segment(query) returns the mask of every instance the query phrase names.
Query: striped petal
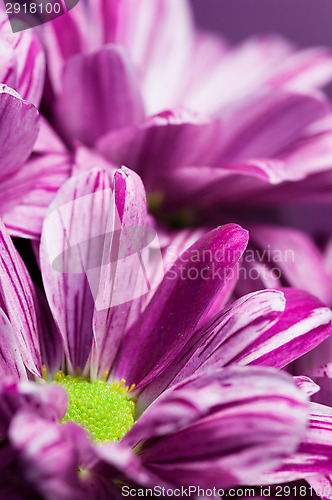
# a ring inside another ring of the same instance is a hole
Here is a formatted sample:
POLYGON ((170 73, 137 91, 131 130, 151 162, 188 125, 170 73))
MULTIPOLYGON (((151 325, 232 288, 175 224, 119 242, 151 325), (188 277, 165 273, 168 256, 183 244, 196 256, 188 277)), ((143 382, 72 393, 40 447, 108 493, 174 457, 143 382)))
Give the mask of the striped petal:
POLYGON ((0 291, 5 310, 15 334, 22 359, 25 365, 34 375, 41 376, 42 372, 37 320, 34 302, 34 290, 32 282, 27 270, 13 243, 8 234, 3 222, 0 222, 0 291))
POLYGON ((36 108, 22 99, 16 92, 5 85, 1 83, 0 88, 0 114, 2 118, 0 130, 0 155, 1 167, 0 178, 1 182, 5 181, 15 173, 24 163, 32 151, 34 143, 37 138, 39 128, 38 121, 38 112, 36 108))
POLYGON ((126 54, 120 46, 107 46, 98 52, 90 55, 75 56, 67 62, 64 71, 63 88, 57 104, 57 121, 71 143, 76 139, 87 145, 92 146, 98 138, 111 130, 139 123, 144 117, 143 107, 134 71, 126 54))
POLYGON ((240 258, 247 244, 248 238, 247 232, 235 224, 230 224, 215 229, 204 236, 182 254, 167 273, 148 306, 137 322, 125 337, 120 350, 114 377, 118 379, 124 378, 129 384, 140 382, 146 376, 145 384, 153 379, 163 371, 175 358, 191 335, 200 320, 210 308, 229 277, 233 268, 240 258), (134 357, 135 363, 131 362, 134 357))
POLYGON ((245 296, 226 307, 201 328, 193 334, 170 366, 155 380, 146 387, 140 395, 138 405, 147 404, 160 394, 166 387, 180 382, 197 371, 201 373, 231 364, 234 359, 251 344, 255 342, 259 343, 259 339, 264 337, 266 332, 280 317, 285 308, 286 301, 282 293, 274 290, 266 290, 245 296))
POLYGON ((64 342, 66 354, 74 371, 78 366, 83 370, 87 362, 93 344, 93 368, 95 376, 99 370, 108 369, 114 355, 128 316, 135 281, 132 275, 133 265, 138 269, 137 259, 129 268, 125 253, 133 244, 137 250, 138 241, 132 228, 143 223, 146 215, 145 196, 141 182, 137 175, 124 168, 114 173, 100 169, 83 172, 67 181, 59 191, 51 207, 43 228, 40 253, 42 274, 48 302, 64 342), (132 230, 126 228, 127 224, 132 230))
POLYGON ((27 374, 19 349, 16 337, 8 318, 2 309, 0 309, 0 377, 11 376, 18 380, 22 380, 27 379, 27 374))
POLYGON ((146 467, 153 472, 174 485, 197 485, 210 488, 214 487, 225 488, 246 483, 253 472, 271 469, 296 450, 305 433, 308 414, 308 407, 304 393, 298 390, 289 377, 284 374, 271 370, 258 368, 235 368, 216 371, 202 376, 192 377, 164 393, 147 409, 124 438, 124 444, 135 445, 140 442, 138 454, 146 467))
POLYGON ((11 48, 14 58, 15 65, 12 69, 16 73, 14 82, 5 81, 1 79, 1 82, 8 84, 16 90, 22 98, 38 107, 40 103, 44 85, 45 61, 44 53, 40 43, 36 35, 32 32, 26 31, 14 34, 11 29, 9 21, 6 15, 2 12, 0 26, 0 33, 3 38, 11 48))
POLYGON ((103 230, 107 219, 112 190, 112 179, 102 171, 93 171, 72 177, 61 187, 49 209, 49 214, 45 220, 42 232, 40 251, 41 270, 46 294, 50 308, 63 340, 67 356, 74 370, 78 367, 83 369, 87 361, 92 345, 92 318, 94 306, 94 299, 86 275, 84 267, 86 263, 80 255, 80 243, 91 240, 103 230))
POLYGON ((101 267, 98 291, 93 319, 94 340, 91 358, 91 377, 96 378, 102 378, 105 372, 109 372, 126 331, 137 318, 140 312, 140 297, 145 295, 153 284, 153 279, 149 270, 149 251, 150 237, 158 244, 158 239, 154 230, 148 227, 145 192, 143 184, 139 177, 128 169, 124 168, 114 173, 114 202, 117 209, 117 213, 112 221, 108 222, 108 230, 111 235, 111 244, 103 248, 103 263, 110 263, 101 267), (144 256, 147 249, 148 257, 144 256))
POLYGON ((267 331, 258 344, 253 343, 238 356, 234 358, 233 362, 243 365, 252 364, 263 366, 270 366, 276 368, 282 368, 292 361, 298 358, 319 344, 331 334, 331 323, 332 313, 330 309, 322 304, 317 298, 303 291, 284 288, 282 290, 286 298, 286 307, 284 312, 279 321, 267 331))
POLYGON ((68 402, 68 397, 66 391, 60 386, 56 384, 40 385, 33 382, 16 382, 10 379, 3 379, 0 383, 0 431, 2 436, 7 436, 13 417, 22 411, 28 411, 34 413, 40 417, 52 421, 57 420, 61 420, 64 416, 67 410, 68 402))
POLYGON ((221 132, 221 126, 219 121, 213 121, 204 117, 181 108, 163 112, 149 118, 139 126, 127 128, 112 132, 101 138, 97 146, 100 150, 109 160, 118 165, 126 165, 140 174, 149 190, 158 189, 163 191, 160 177, 167 175, 173 170, 183 166, 209 163, 219 147, 221 132))
POLYGON ((35 490, 44 498, 51 500, 79 500, 83 498, 83 492, 80 487, 77 470, 78 465, 76 449, 64 438, 62 427, 56 422, 47 421, 32 413, 22 412, 14 418, 9 431, 9 439, 12 446, 18 453, 21 474, 26 481, 34 486, 35 490))
POLYGON ((328 475, 332 474, 332 424, 331 420, 332 412, 332 408, 314 403, 310 403, 310 417, 307 431, 296 452, 285 460, 276 471, 264 474, 251 478, 250 484, 277 484, 281 482, 287 482, 308 477, 308 480, 317 474, 328 475))

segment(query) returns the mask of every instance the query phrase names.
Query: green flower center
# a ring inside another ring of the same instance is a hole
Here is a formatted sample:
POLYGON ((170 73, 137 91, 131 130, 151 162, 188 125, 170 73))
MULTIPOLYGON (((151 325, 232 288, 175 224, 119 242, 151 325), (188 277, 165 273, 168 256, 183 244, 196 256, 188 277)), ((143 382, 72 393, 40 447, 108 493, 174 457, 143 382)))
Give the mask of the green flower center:
POLYGON ((54 377, 54 382, 63 386, 67 390, 69 398, 69 405, 65 416, 61 422, 72 421, 77 423, 86 429, 94 440, 98 442, 103 442, 120 440, 131 427, 134 422, 134 417, 135 401, 127 397, 127 388, 123 387, 123 381, 119 384, 115 383, 107 383, 103 381, 92 382, 89 378, 79 376, 67 375, 60 371, 54 377))

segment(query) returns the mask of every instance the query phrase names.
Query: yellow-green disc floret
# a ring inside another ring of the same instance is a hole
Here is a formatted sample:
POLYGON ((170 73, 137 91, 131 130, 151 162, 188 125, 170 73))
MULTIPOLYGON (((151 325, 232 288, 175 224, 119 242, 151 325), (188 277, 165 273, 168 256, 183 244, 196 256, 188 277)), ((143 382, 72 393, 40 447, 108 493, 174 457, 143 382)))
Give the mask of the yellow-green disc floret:
POLYGON ((120 440, 131 427, 135 421, 133 417, 135 406, 135 402, 127 396, 122 386, 115 383, 110 384, 103 381, 92 382, 89 378, 78 376, 66 375, 62 372, 58 372, 54 377, 54 381, 66 388, 69 398, 69 403, 67 413, 61 422, 70 421, 76 422, 87 430, 95 441, 102 442, 120 440))

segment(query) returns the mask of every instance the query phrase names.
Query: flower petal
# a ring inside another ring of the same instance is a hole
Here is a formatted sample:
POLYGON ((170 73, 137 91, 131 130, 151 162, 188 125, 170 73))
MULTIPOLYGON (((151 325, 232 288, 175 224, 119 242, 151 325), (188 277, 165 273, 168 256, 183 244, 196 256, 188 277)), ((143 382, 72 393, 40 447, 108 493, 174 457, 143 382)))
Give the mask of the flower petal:
POLYGON ((2 309, 0 309, 0 377, 11 376, 18 380, 23 379, 21 380, 27 379, 27 373, 19 351, 17 340, 11 325, 6 315, 2 309))
POLYGON ((67 393, 61 386, 56 384, 44 385, 40 385, 33 382, 21 382, 19 383, 9 379, 3 379, 0 384, 0 431, 2 436, 6 436, 10 425, 14 416, 19 412, 25 410, 36 413, 39 417, 53 421, 62 419, 67 411, 68 401, 67 393))
POLYGON ((22 99, 16 92, 5 85, 1 83, 0 88, 0 114, 2 117, 0 132, 0 155, 1 167, 0 180, 3 182, 13 175, 26 160, 31 153, 34 143, 37 138, 39 126, 38 123, 38 112, 36 108, 22 99))
POLYGON ((112 190, 112 180, 108 174, 102 171, 94 170, 71 178, 61 187, 49 209, 49 214, 45 220, 42 233, 40 252, 41 269, 46 295, 54 318, 58 327, 64 343, 66 354, 70 361, 74 371, 78 367, 83 369, 87 361, 92 345, 92 320, 94 305, 94 300, 85 271, 85 261, 88 255, 90 244, 104 227, 108 216, 112 190), (84 256, 80 256, 80 245, 87 241, 82 251, 86 252, 84 256))
POLYGON ((331 474, 332 468, 332 424, 331 420, 332 412, 332 408, 314 403, 310 403, 310 417, 308 429, 296 453, 285 459, 281 465, 277 470, 252 477, 249 484, 277 484, 281 482, 288 482, 303 478, 310 480, 311 477, 318 474, 331 474))
POLYGON ((1 184, 1 193, 4 193, 3 212, 3 219, 11 235, 19 237, 34 239, 39 239, 40 237, 42 226, 48 207, 53 200, 57 191, 70 175, 71 167, 71 157, 66 153, 47 153, 39 155, 33 155, 21 169, 1 184))
MULTIPOLYGON (((116 171, 113 178, 114 186, 113 190, 115 207, 117 207, 117 212, 113 219, 108 223, 108 230, 111 235, 111 244, 104 246, 102 261, 109 264, 101 267, 96 305, 93 317, 93 324, 94 338, 91 359, 91 378, 102 378, 105 372, 110 370, 125 332, 138 316, 141 310, 136 306, 136 300, 148 292, 149 280, 149 271, 145 269, 145 262, 143 251, 146 245, 146 236, 150 234, 147 222, 146 200, 144 187, 139 177, 128 169, 124 168, 116 171)), ((155 232, 151 227, 151 235, 155 240, 155 232)))
POLYGON ((206 324, 192 335, 171 365, 156 379, 145 388, 139 397, 138 406, 149 403, 167 387, 175 384, 194 374, 197 370, 201 373, 231 364, 233 359, 254 342, 259 343, 259 339, 264 337, 266 332, 280 317, 285 308, 285 299, 283 293, 273 290, 267 290, 247 295, 227 306, 217 314, 206 324))
POLYGON ((42 371, 36 312, 34 302, 34 290, 32 282, 27 270, 12 241, 2 221, 0 221, 0 291, 3 302, 5 306, 5 311, 10 321, 16 337, 22 359, 25 365, 34 375, 41 376, 42 371))
POLYGON ((93 145, 97 139, 106 133, 114 129, 136 124, 143 119, 143 106, 135 76, 134 71, 126 54, 122 48, 117 46, 108 46, 91 55, 81 55, 75 56, 67 61, 64 72, 63 88, 57 106, 57 119, 65 134, 67 134, 70 141, 77 139, 89 146, 93 145))
POLYGON ((97 145, 101 152, 112 162, 119 165, 123 164, 138 172, 143 178, 148 190, 161 188, 163 184, 157 182, 159 177, 167 175, 170 171, 185 165, 208 164, 219 147, 221 128, 219 121, 213 121, 197 114, 183 109, 175 109, 169 111, 165 111, 155 116, 149 118, 139 126, 126 128, 121 130, 112 132, 101 138, 97 145))
POLYGON ((197 485, 210 488, 214 486, 224 488, 246 483, 252 472, 267 470, 277 466, 282 460, 295 451, 305 432, 308 412, 305 394, 299 391, 287 375, 270 370, 253 368, 236 369, 232 368, 215 371, 202 376, 192 377, 164 393, 147 409, 124 438, 124 444, 134 445, 140 442, 139 455, 145 466, 154 473, 176 485, 197 485))
POLYGON ((215 229, 204 236, 182 254, 165 276, 147 308, 125 337, 121 346, 115 371, 116 379, 124 378, 129 385, 140 382, 146 376, 145 384, 153 379, 170 364, 184 345, 198 323, 211 306, 230 275, 233 268, 240 258, 247 244, 248 236, 247 232, 235 224, 229 224, 215 229), (131 362, 135 355, 135 363, 131 362))
POLYGON ((276 73, 268 82, 269 85, 278 86, 285 86, 298 89, 315 88, 323 86, 331 81, 332 75, 332 55, 330 50, 325 47, 315 47, 298 51, 281 61, 279 65, 276 73))
POLYGON ((77 469, 78 465, 76 450, 63 436, 62 428, 56 423, 45 420, 29 412, 17 415, 11 424, 9 432, 9 438, 12 445, 18 452, 20 467, 24 478, 47 500, 78 500, 82 499, 83 492, 80 488, 77 469))
POLYGON ((279 321, 267 331, 258 344, 254 343, 247 348, 238 356, 233 359, 233 362, 243 365, 252 364, 263 366, 270 366, 276 368, 281 368, 312 349, 331 334, 331 323, 332 313, 330 309, 326 307, 315 297, 306 292, 288 288, 281 289, 286 296, 286 308, 279 321))
POLYGON ((329 303, 332 301, 330 280, 326 273, 323 257, 317 247, 309 237, 305 233, 292 228, 262 225, 255 225, 250 231, 251 241, 253 245, 244 256, 244 260, 249 259, 249 253, 257 259, 262 260, 263 264, 271 268, 280 269, 282 276, 282 281, 292 287, 305 290, 312 294, 317 296, 322 302, 329 303))
POLYGON ((224 118, 224 142, 219 158, 214 159, 216 164, 225 166, 230 163, 238 163, 249 158, 272 158, 280 154, 303 135, 306 127, 330 114, 330 104, 321 93, 301 93, 278 89, 261 91, 228 110, 224 118))
POLYGON ((139 271, 137 258, 130 261, 126 259, 133 247, 141 249, 139 237, 142 232, 133 230, 143 228, 146 215, 145 194, 141 181, 135 173, 124 168, 114 172, 110 170, 94 169, 72 177, 59 191, 51 207, 43 228, 41 246, 41 267, 46 292, 52 312, 65 344, 66 352, 74 371, 78 366, 83 370, 87 362, 93 344, 93 355, 91 359, 94 376, 101 370, 109 369, 128 318, 131 305, 131 299, 135 298, 134 289, 135 279, 139 271))
POLYGON ((11 46, 15 59, 15 64, 16 80, 14 84, 8 82, 1 79, 1 81, 16 89, 22 98, 38 107, 40 102, 44 85, 45 61, 44 53, 40 43, 37 37, 34 33, 28 31, 13 34, 10 25, 9 20, 6 15, 0 24, 0 29, 1 37, 11 46))

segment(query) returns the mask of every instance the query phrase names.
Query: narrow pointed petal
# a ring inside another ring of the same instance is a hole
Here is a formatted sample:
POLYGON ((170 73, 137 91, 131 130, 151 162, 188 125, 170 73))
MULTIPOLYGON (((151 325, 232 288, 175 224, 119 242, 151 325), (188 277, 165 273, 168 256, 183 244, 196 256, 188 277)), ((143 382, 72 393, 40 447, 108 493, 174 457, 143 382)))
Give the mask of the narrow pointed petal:
POLYGON ((40 102, 44 85, 45 63, 44 53, 41 45, 37 37, 34 33, 27 31, 13 34, 9 22, 8 18, 1 14, 1 17, 4 16, 0 24, 0 31, 1 35, 7 43, 11 46, 15 60, 15 70, 16 76, 15 80, 12 84, 6 81, 0 80, 16 89, 22 98, 38 107, 40 102))
POLYGON ((77 139, 89 146, 93 145, 98 138, 111 130, 137 124, 144 118, 143 107, 133 68, 131 66, 129 58, 121 47, 113 46, 108 46, 93 54, 75 56, 66 63, 64 73, 63 88, 57 106, 57 114, 59 125, 68 136, 71 141, 77 139))
POLYGON ((27 270, 12 241, 2 221, 0 221, 0 290, 2 299, 5 306, 5 311, 10 321, 16 337, 22 359, 25 365, 34 375, 41 376, 41 360, 37 321, 34 300, 34 290, 32 282, 27 270))
POLYGON ((210 487, 230 487, 240 484, 246 484, 248 479, 253 472, 266 470, 275 467, 296 450, 305 433, 308 414, 308 406, 305 395, 296 387, 291 378, 281 373, 271 370, 252 368, 232 369, 219 370, 199 377, 192 377, 164 393, 146 410, 135 425, 124 438, 124 443, 134 445, 141 442, 139 456, 147 468, 174 484, 195 485, 210 487))
POLYGON ((309 396, 311 396, 315 394, 320 391, 320 387, 312 380, 308 377, 304 376, 297 376, 293 378, 297 386, 309 396))
POLYGON ((205 313, 209 310, 217 295, 223 287, 247 245, 248 233, 240 227, 234 224, 230 224, 215 229, 202 238, 182 254, 165 276, 149 305, 123 341, 116 366, 116 378, 123 378, 130 384, 139 382, 146 376, 152 380, 171 363, 186 342, 205 313), (135 355, 136 363, 129 362, 135 355))
POLYGON ((94 169, 73 177, 60 189, 50 209, 50 213, 44 225, 41 246, 41 265, 44 284, 50 307, 65 344, 66 353, 74 370, 79 366, 83 371, 93 344, 92 369, 95 378, 102 370, 101 377, 110 367, 127 322, 131 305, 131 300, 135 298, 135 280, 140 269, 136 253, 143 248, 138 241, 144 227, 146 215, 145 193, 141 181, 135 173, 124 168, 117 171, 94 169), (132 259, 126 259, 128 251, 132 259))

